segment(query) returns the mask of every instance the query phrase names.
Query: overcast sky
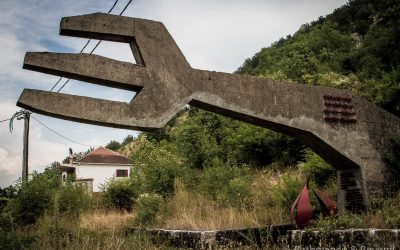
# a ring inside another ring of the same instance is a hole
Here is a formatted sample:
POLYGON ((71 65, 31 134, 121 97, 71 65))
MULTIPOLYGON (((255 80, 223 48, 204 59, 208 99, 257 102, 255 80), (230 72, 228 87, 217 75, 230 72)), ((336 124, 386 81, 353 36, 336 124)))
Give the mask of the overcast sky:
MULTIPOLYGON (((262 48, 268 46, 279 39, 295 32, 303 24, 314 20, 331 12, 345 3, 346 0, 191 0, 134 0, 124 15, 160 21, 164 23, 193 68, 231 72, 241 66, 245 59, 251 57, 262 48)), ((15 104, 23 88, 31 88, 49 90, 59 78, 57 77, 21 69, 25 51, 34 51, 79 52, 86 42, 85 39, 58 36, 61 17, 98 12, 107 12, 115 0, 65 0, 61 1, 45 0, 0 0, 0 120, 7 119, 20 109, 15 104)), ((77 153, 88 148, 68 141, 54 134, 31 118, 30 134, 29 163, 30 171, 36 170, 41 171, 53 161, 61 161, 67 156, 69 146, 77 153)), ((51 128, 76 141, 96 147, 105 145, 111 140, 122 141, 128 134, 137 135, 136 131, 107 128, 91 125, 76 123, 34 114, 34 117, 43 122, 51 128)), ((15 121, 13 134, 8 131, 8 122, 0 123, 0 187, 8 186, 21 176, 23 121, 15 121)), ((129 102, 134 93, 71 80, 62 92, 67 93, 129 102)), ((127 45, 105 42, 94 53, 116 59, 135 62, 127 45)), ((120 0, 113 13, 119 13, 129 0, 120 0)), ((95 42, 88 45, 88 52, 94 46, 95 42)))

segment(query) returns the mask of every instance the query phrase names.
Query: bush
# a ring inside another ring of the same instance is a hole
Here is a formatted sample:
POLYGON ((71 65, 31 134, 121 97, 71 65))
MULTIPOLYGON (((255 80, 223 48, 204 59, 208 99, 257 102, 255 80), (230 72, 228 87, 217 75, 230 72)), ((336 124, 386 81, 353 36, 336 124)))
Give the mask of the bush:
POLYGON ((135 222, 141 226, 150 226, 155 224, 156 220, 157 213, 161 210, 164 205, 164 201, 162 197, 160 195, 156 194, 150 194, 144 193, 146 194, 141 194, 137 200, 136 208, 137 210, 137 216, 136 214, 135 222))
POLYGON ((131 211, 134 201, 137 196, 137 190, 135 190, 129 178, 124 178, 122 179, 112 179, 108 182, 106 184, 104 188, 104 192, 102 194, 105 203, 109 206, 115 207, 121 210, 131 211))
POLYGON ((248 167, 244 167, 224 165, 216 165, 218 166, 209 167, 205 168, 203 173, 200 177, 200 182, 199 187, 201 191, 206 195, 210 197, 214 200, 219 201, 223 205, 234 205, 243 206, 250 200, 252 195, 251 190, 250 183, 250 170, 248 167))
POLYGON ((237 177, 229 181, 228 185, 221 190, 217 196, 217 200, 222 204, 228 205, 240 208, 243 208, 249 205, 253 196, 249 179, 237 177))
POLYGON ((34 237, 27 235, 25 235, 19 232, 18 233, 13 231, 6 231, 0 228, 0 243, 1 249, 7 250, 8 249, 30 249, 32 244, 34 243, 35 239, 34 237))
POLYGON ((298 176, 294 176, 290 173, 292 172, 286 172, 281 178, 279 182, 279 184, 274 187, 273 188, 273 192, 275 197, 280 203, 282 207, 286 209, 290 209, 297 197, 299 195, 304 184, 300 177, 298 176))
POLYGON ((133 157, 134 164, 131 176, 132 181, 139 184, 141 192, 156 193, 164 197, 171 195, 174 191, 174 182, 176 178, 183 178, 186 174, 186 169, 182 166, 182 162, 180 158, 174 154, 170 152, 167 148, 160 144, 154 145, 144 138, 143 139, 143 146, 133 157))
POLYGON ((10 211, 16 222, 23 225, 35 223, 39 217, 43 214, 45 210, 50 208, 52 205, 53 196, 60 186, 59 172, 53 169, 48 168, 43 173, 39 173, 35 172, 30 175, 30 180, 24 185, 22 185, 18 192, 18 194, 16 198, 10 201, 10 211))
POLYGON ((359 214, 343 213, 342 213, 335 216, 327 217, 321 217, 315 221, 314 220, 313 226, 326 231, 334 230, 338 229, 357 228, 362 228, 366 226, 364 222, 364 216, 359 214))
POLYGON ((327 230, 331 230, 347 228, 389 228, 396 229, 400 227, 400 215, 398 212, 400 209, 400 193, 398 193, 392 197, 372 196, 370 197, 371 207, 368 211, 360 214, 341 213, 333 217, 320 218, 316 220, 313 226, 322 229, 327 230))
POLYGON ((60 212, 61 213, 69 216, 78 217, 82 211, 86 210, 90 207, 91 198, 85 191, 81 186, 77 186, 69 181, 60 189, 59 193, 58 204, 60 212))
POLYGON ((313 152, 309 150, 308 150, 305 155, 306 161, 304 165, 304 169, 308 177, 312 180, 320 187, 322 187, 328 183, 330 178, 335 177, 336 172, 334 168, 323 160, 323 159, 313 152))

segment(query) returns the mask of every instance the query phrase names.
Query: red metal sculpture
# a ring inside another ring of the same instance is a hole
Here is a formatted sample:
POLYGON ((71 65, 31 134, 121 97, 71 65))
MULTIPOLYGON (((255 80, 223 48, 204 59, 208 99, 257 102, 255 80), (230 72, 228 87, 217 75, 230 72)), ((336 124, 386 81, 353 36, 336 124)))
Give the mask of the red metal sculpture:
MULTIPOLYGON (((307 181, 298 197, 296 199, 291 208, 291 215, 297 227, 301 229, 312 224, 313 219, 315 214, 312 206, 311 205, 309 194, 309 181, 307 178, 307 181)), ((317 189, 313 190, 314 195, 315 194, 320 205, 320 213, 324 216, 329 216, 333 215, 337 213, 337 209, 336 204, 333 200, 328 194, 317 189)))

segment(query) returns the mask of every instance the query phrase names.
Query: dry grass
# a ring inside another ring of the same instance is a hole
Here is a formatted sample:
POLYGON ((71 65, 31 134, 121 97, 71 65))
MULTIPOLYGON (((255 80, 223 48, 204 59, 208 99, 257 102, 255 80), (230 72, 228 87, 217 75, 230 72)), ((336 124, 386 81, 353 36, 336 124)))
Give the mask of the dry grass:
MULTIPOLYGON (((234 207, 224 207, 220 206, 211 200, 198 193, 188 191, 181 182, 177 182, 175 194, 172 198, 167 201, 166 210, 163 214, 163 218, 164 224, 158 225, 166 228, 179 229, 206 230, 236 228, 251 227, 282 223, 288 221, 288 213, 282 209, 278 205, 274 206, 270 206, 258 205, 258 202, 254 202, 247 208, 241 209, 234 207)), ((253 200, 257 200, 256 196, 253 200)))
POLYGON ((134 214, 115 212, 117 211, 93 210, 95 211, 82 214, 80 218, 75 218, 63 216, 57 218, 47 214, 41 217, 34 227, 25 229, 24 235, 34 236, 35 240, 32 245, 31 249, 112 249, 120 250, 125 249, 161 249, 160 247, 153 244, 151 239, 147 235, 143 234, 126 235, 125 230, 134 214))
POLYGON ((128 227, 134 215, 133 213, 124 212, 116 211, 112 211, 102 210, 98 209, 90 212, 87 212, 81 215, 79 220, 79 224, 81 228, 86 229, 92 231, 113 231, 111 232, 119 231, 123 229, 128 227))
POLYGON ((131 154, 132 155, 141 148, 142 144, 140 138, 136 138, 131 142, 124 146, 119 149, 118 152, 119 153, 125 156, 130 158, 131 154))

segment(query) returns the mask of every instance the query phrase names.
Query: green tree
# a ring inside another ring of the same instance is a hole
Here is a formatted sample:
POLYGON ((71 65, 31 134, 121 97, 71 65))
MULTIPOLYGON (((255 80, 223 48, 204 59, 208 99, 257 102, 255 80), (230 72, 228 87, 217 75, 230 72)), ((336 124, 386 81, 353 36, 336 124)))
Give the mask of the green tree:
POLYGON ((114 140, 111 141, 104 147, 113 151, 118 151, 118 150, 121 146, 122 145, 118 142, 114 140))

